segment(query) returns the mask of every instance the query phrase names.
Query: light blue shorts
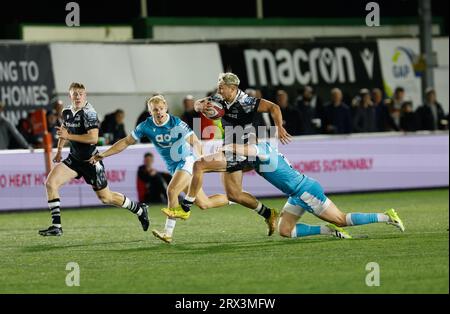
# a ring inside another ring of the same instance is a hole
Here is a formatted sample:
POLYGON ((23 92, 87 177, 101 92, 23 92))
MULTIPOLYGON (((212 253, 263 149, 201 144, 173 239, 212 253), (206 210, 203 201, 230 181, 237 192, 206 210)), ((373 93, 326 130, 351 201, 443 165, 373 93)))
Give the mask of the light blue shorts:
POLYGON ((192 177, 193 171, 193 165, 196 160, 197 159, 193 156, 188 156, 183 160, 181 160, 177 163, 172 166, 168 169, 172 177, 177 170, 182 170, 188 172, 192 177))
POLYGON ((289 198, 282 211, 286 211, 298 216, 301 216, 305 210, 317 216, 318 216, 326 209, 327 209, 331 202, 326 196, 322 187, 318 182, 311 178, 307 177, 305 182, 302 186, 300 191, 297 195, 289 197, 289 198))

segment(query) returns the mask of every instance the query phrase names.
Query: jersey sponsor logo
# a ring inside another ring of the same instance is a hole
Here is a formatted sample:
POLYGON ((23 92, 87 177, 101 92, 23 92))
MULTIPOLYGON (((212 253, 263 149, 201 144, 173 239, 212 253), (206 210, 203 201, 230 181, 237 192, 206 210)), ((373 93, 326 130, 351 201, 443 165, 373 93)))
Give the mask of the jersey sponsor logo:
POLYGON ((229 109, 227 114, 237 114, 239 113, 239 109, 235 106, 234 106, 229 109))
POLYGON ((167 134, 159 134, 155 136, 155 139, 158 144, 163 147, 171 147, 172 145, 172 143, 170 142, 172 138, 171 135, 167 134))
POLYGON ((82 125, 81 124, 80 122, 76 123, 70 122, 65 122, 65 126, 74 128, 78 128, 82 125))

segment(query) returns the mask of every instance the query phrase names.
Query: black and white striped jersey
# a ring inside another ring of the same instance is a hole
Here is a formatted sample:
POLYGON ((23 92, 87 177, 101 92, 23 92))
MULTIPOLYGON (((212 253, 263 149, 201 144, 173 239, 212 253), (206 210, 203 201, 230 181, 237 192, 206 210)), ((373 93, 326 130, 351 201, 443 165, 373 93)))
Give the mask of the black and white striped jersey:
MULTIPOLYGON (((84 107, 77 111, 74 111, 72 107, 68 106, 62 110, 63 126, 67 129, 70 134, 76 134, 78 135, 87 134, 88 130, 96 128, 99 128, 99 121, 97 115, 97 113, 91 104, 87 103, 84 107)), ((82 143, 74 141, 70 141, 70 154, 79 160, 87 160, 93 155, 96 150, 96 144, 90 144, 82 143)))
POLYGON ((260 101, 260 98, 251 97, 241 90, 238 90, 236 97, 231 103, 228 103, 219 95, 212 96, 214 100, 222 104, 225 111, 225 113, 222 119, 222 125, 225 132, 224 136, 225 144, 236 143, 240 144, 248 142, 249 134, 255 134, 255 130, 253 124, 254 119, 257 112, 260 101), (245 135, 240 136, 240 140, 230 132, 232 127, 235 132, 233 133, 239 132, 238 127, 243 127, 245 135))

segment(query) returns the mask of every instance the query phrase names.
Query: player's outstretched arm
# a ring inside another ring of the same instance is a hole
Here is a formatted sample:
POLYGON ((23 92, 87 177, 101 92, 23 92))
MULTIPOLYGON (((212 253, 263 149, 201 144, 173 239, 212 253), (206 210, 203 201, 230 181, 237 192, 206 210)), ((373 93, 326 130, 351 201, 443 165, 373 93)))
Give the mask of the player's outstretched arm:
POLYGON ((109 156, 120 153, 124 150, 129 146, 136 143, 136 140, 130 135, 128 135, 128 136, 118 141, 108 149, 105 151, 101 153, 95 155, 90 158, 89 162, 94 164, 98 161, 103 159, 109 156))
POLYGON ((186 138, 186 142, 192 146, 195 154, 200 157, 203 153, 203 147, 201 142, 195 134, 196 133, 192 133, 191 135, 186 138))
POLYGON ((282 114, 280 109, 279 106, 272 102, 264 99, 261 99, 258 108, 258 112, 269 112, 277 128, 277 136, 281 143, 284 144, 288 144, 291 140, 291 135, 284 129, 283 124, 282 114))

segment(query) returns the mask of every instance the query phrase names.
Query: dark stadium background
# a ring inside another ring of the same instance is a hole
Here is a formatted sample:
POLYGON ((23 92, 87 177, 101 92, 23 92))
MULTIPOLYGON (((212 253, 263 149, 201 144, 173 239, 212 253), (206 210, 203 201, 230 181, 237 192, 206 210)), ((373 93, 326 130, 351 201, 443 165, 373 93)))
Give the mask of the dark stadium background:
MULTIPOLYGON (((202 0, 192 1, 170 0, 147 0, 149 17, 254 17, 256 10, 256 0, 249 0, 206 1, 202 0)), ((294 17, 298 18, 305 17, 331 18, 346 17, 366 17, 365 4, 370 1, 352 0, 341 1, 335 0, 297 1, 289 0, 263 0, 264 17, 294 17)), ((40 0, 42 1, 13 1, 2 3, 0 11, 0 38, 6 38, 7 29, 18 23, 64 23, 66 14, 65 6, 69 1, 40 0)), ((140 0, 124 1, 107 1, 77 0, 81 10, 81 23, 95 24, 110 23, 130 23, 140 15, 140 0)), ((418 15, 418 0, 402 0, 398 1, 376 0, 380 6, 381 20, 385 17, 413 17, 418 15)), ((448 35, 448 18, 449 2, 441 0, 432 0, 432 11, 433 17, 442 17, 444 21, 443 35, 448 35)))

